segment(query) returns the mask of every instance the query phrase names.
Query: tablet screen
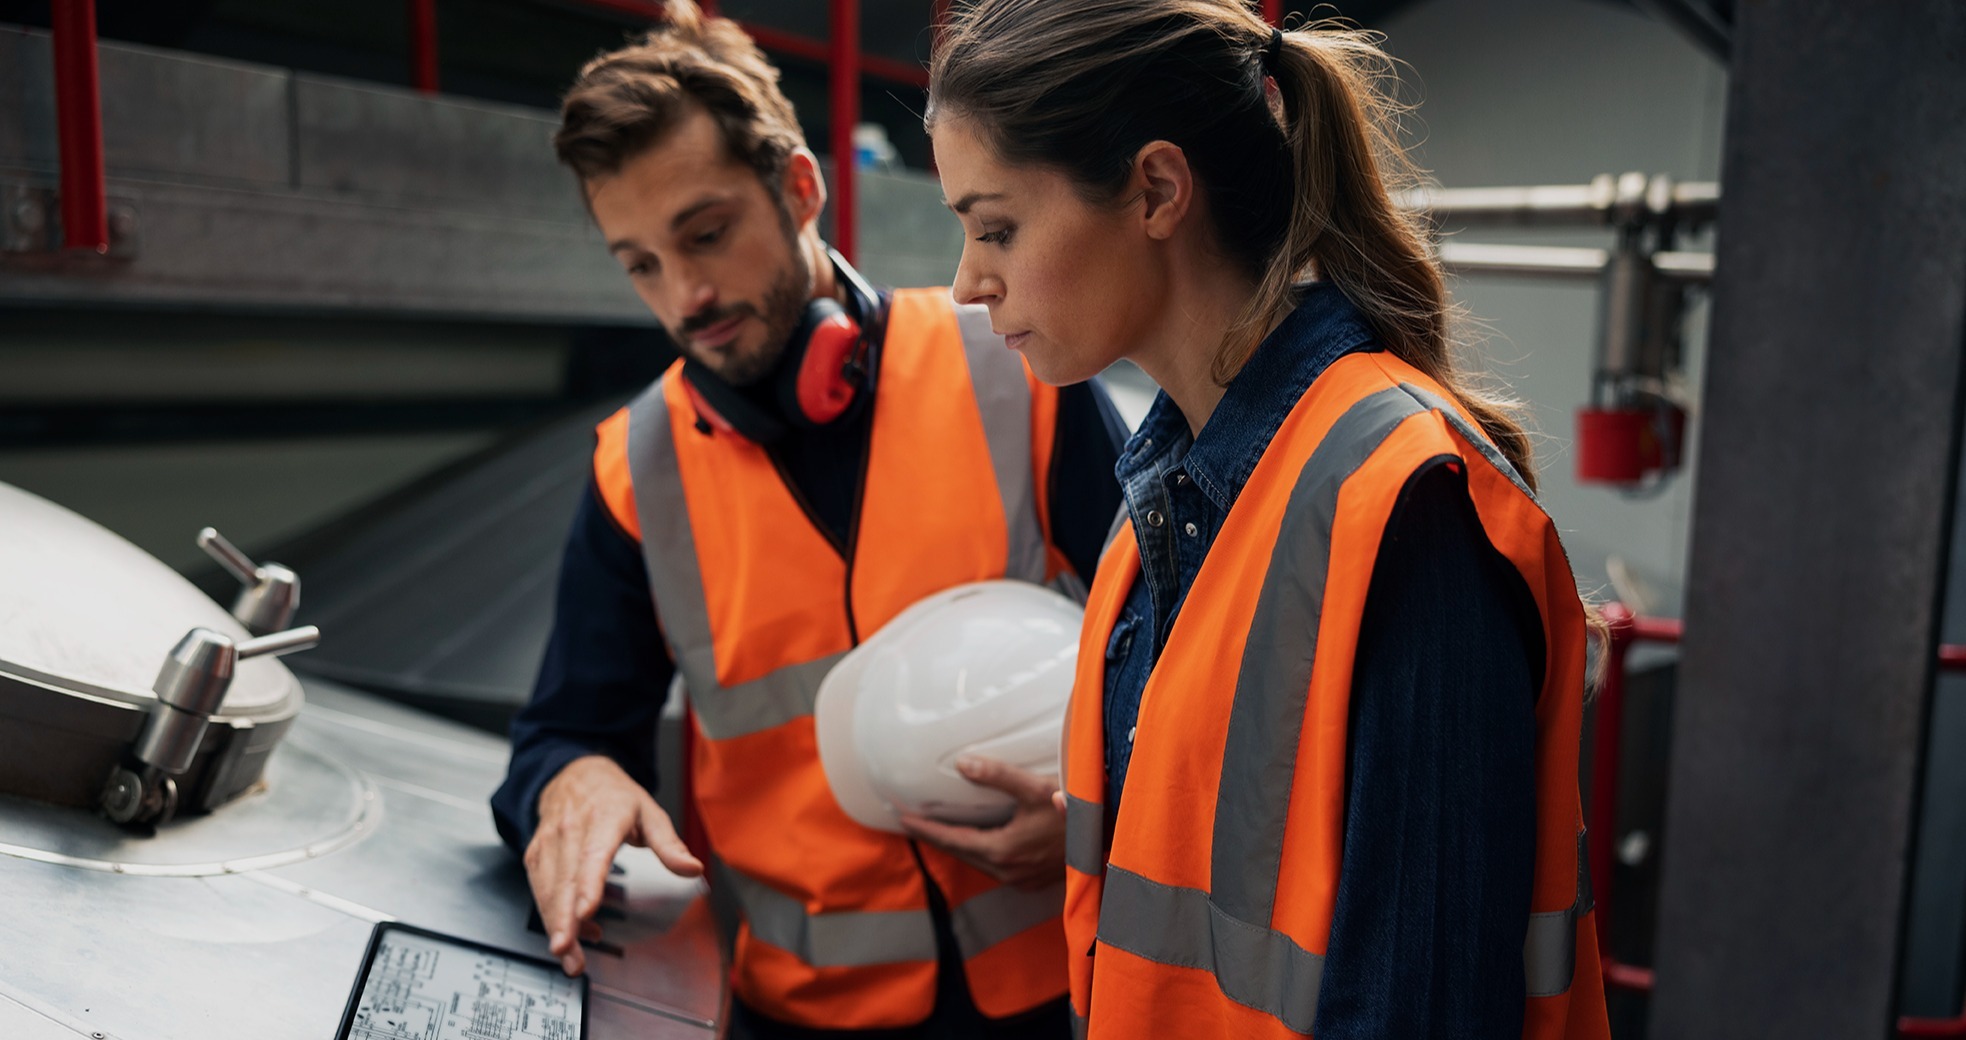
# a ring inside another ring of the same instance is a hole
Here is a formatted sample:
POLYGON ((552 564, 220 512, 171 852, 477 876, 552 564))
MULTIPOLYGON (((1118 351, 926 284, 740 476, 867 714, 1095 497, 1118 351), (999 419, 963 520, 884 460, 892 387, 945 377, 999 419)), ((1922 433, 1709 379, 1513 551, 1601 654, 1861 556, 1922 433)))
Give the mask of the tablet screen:
POLYGON ((362 970, 346 1011, 338 1040, 583 1040, 586 977, 568 978, 552 961, 511 953, 391 921, 376 926, 362 970))

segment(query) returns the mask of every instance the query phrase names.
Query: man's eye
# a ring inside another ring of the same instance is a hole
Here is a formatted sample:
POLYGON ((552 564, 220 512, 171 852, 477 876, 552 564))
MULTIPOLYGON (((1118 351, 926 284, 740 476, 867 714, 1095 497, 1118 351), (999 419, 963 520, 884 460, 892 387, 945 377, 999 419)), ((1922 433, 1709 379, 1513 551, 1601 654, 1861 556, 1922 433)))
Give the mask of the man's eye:
POLYGON ((702 246, 713 245, 723 237, 725 228, 720 227, 699 235, 695 240, 697 245, 702 246))
POLYGON ((643 277, 653 272, 653 265, 647 261, 643 260, 630 265, 627 269, 628 273, 634 277, 643 277))

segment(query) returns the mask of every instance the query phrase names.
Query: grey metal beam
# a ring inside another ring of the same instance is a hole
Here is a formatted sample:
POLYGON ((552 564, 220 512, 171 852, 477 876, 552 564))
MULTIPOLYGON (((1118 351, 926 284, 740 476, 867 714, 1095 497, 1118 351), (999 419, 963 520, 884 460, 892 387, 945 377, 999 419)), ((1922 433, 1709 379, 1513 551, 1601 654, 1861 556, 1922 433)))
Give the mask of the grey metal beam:
POLYGON ((1769 0, 1741 6, 1734 44, 1722 189, 1728 208, 1717 259, 1702 446, 1694 509, 1684 652, 1674 725, 1651 1036, 1676 1040, 1770 1036, 1885 1038, 1892 1030, 1915 802, 1930 694, 1961 411, 1961 353, 1966 341, 1966 176, 1966 7, 1950 0, 1860 6, 1837 0, 1769 0))

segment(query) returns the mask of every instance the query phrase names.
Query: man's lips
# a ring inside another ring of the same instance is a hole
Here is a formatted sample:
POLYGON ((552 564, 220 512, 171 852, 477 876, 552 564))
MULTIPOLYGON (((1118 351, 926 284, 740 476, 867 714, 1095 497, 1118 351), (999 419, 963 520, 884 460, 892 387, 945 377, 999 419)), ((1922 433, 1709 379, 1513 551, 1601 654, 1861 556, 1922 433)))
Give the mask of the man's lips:
POLYGON ((1014 349, 1020 349, 1023 342, 1027 340, 1030 334, 1027 330, 1023 332, 1007 333, 1002 334, 1007 348, 1014 349))
POLYGON ((690 335, 690 341, 700 347, 713 349, 728 344, 735 336, 746 316, 736 315, 690 335))

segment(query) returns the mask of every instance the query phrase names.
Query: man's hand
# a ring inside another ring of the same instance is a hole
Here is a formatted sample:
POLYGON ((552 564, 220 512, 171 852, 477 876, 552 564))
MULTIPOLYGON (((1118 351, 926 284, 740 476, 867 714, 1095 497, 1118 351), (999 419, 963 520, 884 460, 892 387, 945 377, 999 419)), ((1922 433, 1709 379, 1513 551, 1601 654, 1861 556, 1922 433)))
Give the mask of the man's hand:
POLYGON ((1035 774, 995 760, 965 755, 955 763, 964 777, 975 783, 1005 791, 1016 799, 1016 811, 1008 821, 995 827, 983 828, 944 823, 905 813, 899 820, 910 834, 962 859, 1000 881, 1028 889, 1039 889, 1064 879, 1064 816, 1057 778, 1035 774))
POLYGON ((613 859, 624 842, 651 849, 665 867, 683 877, 701 876, 704 866, 686 849, 668 817, 648 793, 611 759, 597 754, 573 760, 544 787, 539 800, 539 825, 523 859, 552 954, 560 958, 564 971, 570 976, 582 973, 586 961, 578 940, 598 938, 599 928, 592 918, 599 908, 613 859))

